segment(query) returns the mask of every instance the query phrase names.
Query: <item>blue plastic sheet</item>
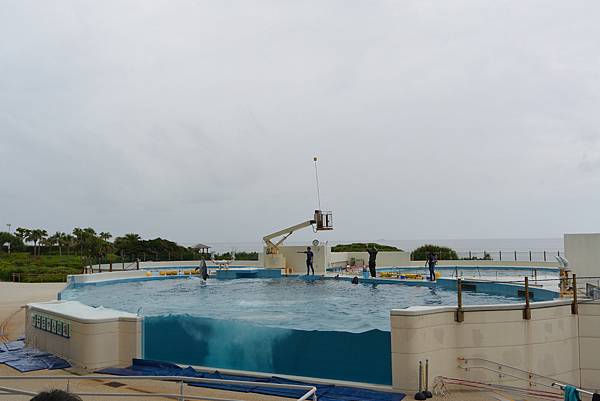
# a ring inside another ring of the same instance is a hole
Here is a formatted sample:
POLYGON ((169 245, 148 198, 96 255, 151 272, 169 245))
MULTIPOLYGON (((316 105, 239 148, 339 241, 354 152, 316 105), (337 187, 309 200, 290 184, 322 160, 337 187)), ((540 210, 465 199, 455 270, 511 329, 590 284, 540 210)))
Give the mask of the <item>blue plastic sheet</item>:
POLYGON ((31 357, 23 358, 6 362, 5 364, 21 372, 28 372, 40 370, 47 370, 62 369, 70 367, 69 363, 63 359, 52 355, 47 356, 31 357))
POLYGON ((0 343, 4 351, 0 353, 0 364, 5 364, 21 372, 26 372, 49 369, 63 369, 71 366, 67 361, 43 351, 33 348, 26 348, 23 341, 16 341, 9 343, 0 343))
MULTIPOLYGON (((317 395, 320 400, 325 401, 401 401, 406 395, 398 392, 387 392, 370 390, 344 386, 317 384, 290 380, 279 377, 260 377, 242 376, 221 374, 217 371, 213 373, 199 372, 190 367, 182 368, 174 364, 156 361, 134 359, 131 368, 109 368, 98 371, 99 373, 116 375, 149 376, 181 376, 235 380, 240 381, 306 385, 317 387, 317 395)), ((244 385, 237 385, 188 382, 189 385, 194 386, 232 391, 247 392, 284 397, 299 398, 307 391, 283 388, 271 388, 256 386, 252 384, 244 385)))
POLYGON ((25 346, 24 341, 20 340, 15 341, 6 343, 5 342, 5 347, 6 347, 8 351, 14 351, 23 349, 25 346))

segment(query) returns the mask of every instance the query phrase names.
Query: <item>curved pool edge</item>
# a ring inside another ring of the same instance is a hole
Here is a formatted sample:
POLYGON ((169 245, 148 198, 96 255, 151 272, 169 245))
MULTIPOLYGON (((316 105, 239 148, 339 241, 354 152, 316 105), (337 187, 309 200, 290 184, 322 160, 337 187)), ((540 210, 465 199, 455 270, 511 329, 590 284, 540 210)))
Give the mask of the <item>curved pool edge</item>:
MULTIPOLYGON (((74 287, 90 285, 105 285, 132 282, 191 278, 186 274, 166 275, 156 275, 148 276, 148 270, 111 272, 77 275, 68 275, 67 284, 58 294, 57 299, 61 299, 64 292, 74 287)), ((470 279, 462 279, 464 291, 484 292, 493 295, 499 295, 513 297, 524 297, 523 289, 524 285, 519 283, 512 283, 492 282, 484 280, 470 279)), ((391 278, 372 278, 359 278, 359 283, 365 284, 406 285, 413 286, 438 287, 449 290, 455 290, 457 286, 457 278, 440 278, 433 282, 425 280, 403 280, 391 278)), ((559 295, 558 291, 529 285, 530 299, 534 302, 545 301, 556 299, 559 295)), ((308 276, 307 279, 352 281, 352 276, 326 276, 308 276)), ((296 277, 300 279, 305 279, 305 275, 288 275, 283 277, 296 277)), ((222 277, 221 279, 236 279, 232 277, 222 277)))
MULTIPOLYGON (((572 341, 573 318, 570 311, 570 300, 556 298, 558 293, 548 289, 531 287, 533 301, 530 305, 532 310, 532 320, 524 320, 523 315, 524 303, 481 305, 464 305, 465 321, 461 323, 454 320, 455 306, 415 306, 404 309, 390 309, 390 325, 389 340, 378 339, 378 343, 385 342, 391 346, 387 348, 385 359, 390 361, 390 380, 380 384, 387 385, 392 384, 394 388, 414 389, 415 368, 418 358, 428 358, 432 363, 432 373, 447 375, 457 375, 456 358, 472 355, 482 355, 497 358, 516 352, 528 352, 532 356, 541 345, 540 333, 546 333, 544 338, 554 344, 572 341)), ((73 286, 84 285, 109 285, 115 283, 173 279, 188 279, 186 275, 164 276, 147 276, 145 271, 121 274, 105 273, 91 275, 90 280, 72 280, 63 291, 73 286)), ((439 286, 451 289, 456 289, 456 279, 443 278, 435 282, 378 278, 358 279, 364 285, 417 285, 429 287, 439 286)), ((523 285, 512 283, 492 283, 481 280, 462 280, 467 284, 476 286, 470 290, 513 296, 523 289, 523 285)), ((142 328, 139 336, 140 356, 154 359, 154 355, 145 353, 148 331, 142 328)), ((352 277, 340 277, 327 276, 308 278, 312 280, 337 280, 350 281, 352 277)), ((318 376, 325 380, 341 380, 353 382, 361 382, 359 375, 350 380, 336 379, 321 372, 318 376)), ((274 369, 262 373, 264 374, 289 374, 274 369)), ((350 348, 368 347, 370 343, 366 342, 350 348)), ((213 369, 228 369, 227 367, 208 364, 213 369)), ((302 348, 303 342, 298 339, 294 348, 302 348)), ((254 371, 251 366, 246 366, 242 371, 247 372, 254 371)), ((167 332, 171 326, 167 323, 161 332, 167 332)), ((292 376, 313 377, 315 375, 304 375, 292 374, 292 376)), ((169 358, 167 354, 156 359, 169 358)), ((148 320, 142 319, 143 328, 148 320)), ((301 279, 307 279, 302 276, 292 276, 301 279)), ((547 353, 542 353, 544 358, 548 358, 547 353)), ((178 341, 172 338, 168 341, 178 341)))

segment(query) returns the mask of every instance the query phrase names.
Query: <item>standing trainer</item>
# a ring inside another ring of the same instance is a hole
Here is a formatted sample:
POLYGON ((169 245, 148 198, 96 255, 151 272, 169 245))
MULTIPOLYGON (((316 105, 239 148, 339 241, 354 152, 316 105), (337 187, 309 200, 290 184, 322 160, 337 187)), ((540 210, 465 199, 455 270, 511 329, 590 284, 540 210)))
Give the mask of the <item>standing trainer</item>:
POLYGON ((375 247, 374 245, 373 247, 369 248, 367 246, 367 251, 369 255, 369 268, 371 277, 375 278, 376 276, 376 258, 378 251, 375 247))
POLYGON ((313 258, 314 255, 310 247, 309 248, 308 246, 306 251, 300 251, 297 253, 302 253, 306 254, 307 276, 309 275, 312 270, 312 275, 314 275, 313 258))
POLYGON ((437 259, 436 255, 430 252, 427 257, 426 265, 427 264, 429 268, 429 276, 430 274, 429 280, 432 281, 436 281, 435 271, 435 267, 437 263, 437 259))

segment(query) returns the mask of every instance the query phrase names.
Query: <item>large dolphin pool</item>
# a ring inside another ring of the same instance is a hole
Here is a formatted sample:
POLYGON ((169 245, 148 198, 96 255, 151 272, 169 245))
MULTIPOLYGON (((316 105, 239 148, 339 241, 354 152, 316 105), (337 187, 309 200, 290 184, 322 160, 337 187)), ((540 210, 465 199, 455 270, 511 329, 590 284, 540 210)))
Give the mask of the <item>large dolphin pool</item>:
MULTIPOLYGON (((69 286, 61 295, 61 299, 79 301, 91 306, 111 308, 141 314, 144 318, 144 358, 204 366, 387 384, 391 383, 390 310, 421 305, 456 305, 456 293, 451 282, 442 283, 380 284, 368 283, 353 285, 348 280, 337 279, 307 280, 301 276, 276 279, 258 279, 210 280, 206 283, 197 278, 182 278, 69 286)), ((513 294, 505 290, 467 291, 462 296, 465 305, 521 302, 516 289, 513 294)))

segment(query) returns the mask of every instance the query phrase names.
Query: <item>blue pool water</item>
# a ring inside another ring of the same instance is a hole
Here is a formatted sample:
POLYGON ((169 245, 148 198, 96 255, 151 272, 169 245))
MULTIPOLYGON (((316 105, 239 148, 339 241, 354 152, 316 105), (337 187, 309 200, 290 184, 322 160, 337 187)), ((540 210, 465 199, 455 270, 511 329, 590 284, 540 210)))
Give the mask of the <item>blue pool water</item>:
MULTIPOLYGON (((136 313, 140 307, 142 316, 185 315, 225 320, 234 320, 275 327, 305 330, 334 330, 350 332, 362 332, 373 329, 389 331, 389 315, 391 309, 422 305, 456 305, 456 293, 452 290, 436 287, 397 285, 379 285, 365 284, 353 285, 343 280, 329 280, 307 281, 295 278, 272 279, 209 280, 206 285, 196 279, 179 279, 131 282, 97 286, 86 286, 71 288, 62 294, 62 299, 75 299, 92 306, 101 306, 136 313)), ((467 292, 463 296, 463 304, 490 304, 520 302, 516 297, 467 292)))
MULTIPOLYGON (((456 303, 456 293, 439 285, 432 286, 391 284, 363 284, 355 285, 343 280, 328 280, 308 281, 298 278, 263 279, 210 280, 205 285, 197 278, 146 281, 70 287, 61 294, 62 299, 78 300, 88 305, 108 307, 135 313, 139 310, 144 317, 144 358, 204 366, 387 384, 391 384, 390 309, 419 305, 451 305, 456 303)), ((520 302, 514 297, 466 291, 462 297, 465 304, 486 304, 520 302)))

